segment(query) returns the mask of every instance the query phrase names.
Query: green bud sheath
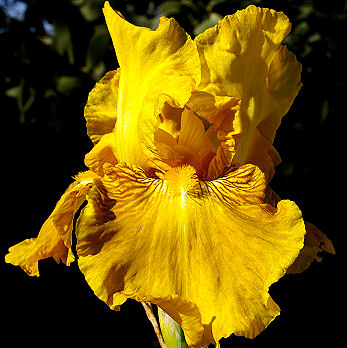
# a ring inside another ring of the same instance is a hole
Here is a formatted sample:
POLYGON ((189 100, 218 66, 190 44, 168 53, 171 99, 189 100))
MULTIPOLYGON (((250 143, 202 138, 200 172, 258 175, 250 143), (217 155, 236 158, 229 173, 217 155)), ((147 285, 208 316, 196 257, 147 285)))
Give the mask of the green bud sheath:
POLYGON ((165 312, 160 308, 158 307, 159 322, 162 335, 167 346, 167 348, 189 348, 185 340, 183 331, 177 322, 173 319, 165 312))

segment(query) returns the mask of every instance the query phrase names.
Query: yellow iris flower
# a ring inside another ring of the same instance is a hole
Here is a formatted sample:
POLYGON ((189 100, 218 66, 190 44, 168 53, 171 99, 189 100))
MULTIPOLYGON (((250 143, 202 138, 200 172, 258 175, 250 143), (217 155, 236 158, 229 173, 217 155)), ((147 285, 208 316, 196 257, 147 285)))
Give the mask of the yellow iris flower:
POLYGON ((74 215, 86 198, 87 204, 81 212, 76 227, 78 264, 93 292, 113 309, 117 309, 129 298, 158 305, 182 327, 187 343, 190 347, 201 347, 209 343, 219 345, 219 340, 232 334, 255 338, 281 311, 268 293, 269 287, 287 272, 302 272, 322 250, 334 252, 331 242, 313 226, 303 221, 301 212, 293 201, 279 199, 268 185, 280 158, 272 144, 282 118, 288 111, 301 86, 300 80, 301 68, 294 55, 281 43, 290 30, 290 22, 282 12, 252 6, 222 19, 217 26, 209 29, 192 40, 174 19, 162 18, 156 31, 130 24, 106 2, 103 11, 121 68, 106 74, 90 93, 85 110, 88 134, 95 146, 84 158, 89 170, 76 176, 35 238, 28 239, 10 248, 5 261, 21 267, 30 275, 39 276, 38 261, 49 256, 68 265, 75 259, 71 250, 74 215))

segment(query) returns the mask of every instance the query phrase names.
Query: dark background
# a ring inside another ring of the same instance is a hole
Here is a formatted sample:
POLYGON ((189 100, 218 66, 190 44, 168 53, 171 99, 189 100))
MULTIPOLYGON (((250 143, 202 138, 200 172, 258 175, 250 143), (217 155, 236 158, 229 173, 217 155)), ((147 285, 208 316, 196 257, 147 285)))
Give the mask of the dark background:
MULTIPOLYGON (((321 264, 315 263, 305 273, 287 276, 271 287, 271 294, 282 310, 281 315, 261 334, 253 340, 233 336, 223 341, 222 347, 256 346, 281 347, 287 344, 319 347, 340 345, 345 312, 345 299, 342 295, 345 272, 340 261, 343 252, 342 235, 346 233, 344 167, 346 146, 344 121, 346 117, 346 45, 347 1, 269 1, 130 1, 109 1, 114 9, 120 10, 131 23, 155 28, 161 15, 175 18, 188 33, 194 36, 215 23, 220 18, 252 4, 285 12, 293 23, 292 33, 284 42, 303 65, 303 87, 277 133, 275 144, 283 159, 272 182, 272 186, 282 197, 294 200, 303 211, 305 219, 314 223, 333 241, 337 255, 327 255, 321 264)), ((18 1, 0 0, 0 57, 1 77, 0 81, 2 180, 2 200, 1 259, 6 253, 8 248, 26 238, 35 236, 75 174, 84 169, 83 156, 93 147, 86 134, 83 109, 89 92, 95 83, 104 73, 118 66, 102 14, 103 0, 34 0, 18 1)), ((42 346, 49 344, 125 347, 157 347, 155 336, 140 304, 128 300, 119 313, 112 311, 92 293, 75 263, 68 267, 50 260, 44 260, 39 263, 41 278, 30 278, 19 268, 1 262, 1 311, 5 324, 1 324, 2 340, 16 346, 27 344, 42 346)))

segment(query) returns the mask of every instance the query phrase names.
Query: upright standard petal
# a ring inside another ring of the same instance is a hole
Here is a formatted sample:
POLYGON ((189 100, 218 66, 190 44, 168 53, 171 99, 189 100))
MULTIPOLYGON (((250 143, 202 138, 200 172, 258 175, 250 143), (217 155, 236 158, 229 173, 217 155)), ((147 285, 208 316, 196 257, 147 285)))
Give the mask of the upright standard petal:
POLYGON ((161 162, 154 144, 154 134, 158 126, 160 112, 166 102, 174 106, 183 107, 190 97, 192 90, 200 83, 200 62, 195 43, 173 19, 161 18, 158 28, 154 31, 147 28, 138 27, 128 23, 120 13, 113 11, 107 1, 104 7, 105 18, 114 46, 121 70, 119 85, 117 112, 117 121, 114 133, 118 160, 129 165, 139 165, 144 168, 161 168, 168 169, 167 165, 161 162))
MULTIPOLYGON (((197 92, 193 94, 189 104, 197 113, 204 117, 218 119, 219 114, 224 118, 225 112, 220 114, 220 110, 230 109, 226 105, 234 99, 238 100, 239 108, 229 120, 229 127, 234 131, 232 135, 235 140, 235 150, 232 155, 225 158, 230 162, 224 165, 251 163, 256 159, 258 165, 267 173, 273 173, 272 168, 274 164, 269 161, 269 152, 274 153, 272 146, 273 138, 282 118, 287 112, 300 88, 300 77, 301 67, 293 55, 281 46, 281 42, 290 30, 290 23, 288 19, 282 12, 250 6, 246 9, 238 12, 221 20, 218 25, 205 31, 195 39, 199 50, 202 67, 202 80, 197 92), (258 140, 263 150, 259 153, 258 140), (235 133, 234 123, 239 124, 235 133), (257 151, 256 157, 252 151, 257 151), (265 138, 264 142, 261 137, 265 138)), ((270 155, 276 164, 279 156, 270 155)))
POLYGON ((182 112, 180 109, 180 114, 176 121, 179 122, 179 126, 177 134, 175 130, 170 132, 170 130, 166 126, 167 132, 160 127, 155 134, 155 143, 158 153, 163 161, 173 167, 189 164, 194 167, 197 172, 199 178, 203 180, 207 180, 208 167, 211 160, 215 154, 217 148, 212 140, 211 129, 206 131, 203 123, 191 109, 184 108, 182 112))
POLYGON ((263 330, 279 313, 279 309, 268 294, 269 286, 281 277, 296 258, 303 245, 305 229, 300 210, 290 201, 280 201, 277 208, 263 204, 266 183, 262 172, 253 165, 246 165, 228 173, 222 178, 211 182, 199 181, 192 166, 184 166, 171 169, 162 179, 152 179, 147 177, 142 169, 119 164, 114 167, 105 168, 105 175, 88 194, 88 204, 82 211, 76 227, 79 265, 94 293, 112 308, 117 308, 128 298, 157 304, 179 323, 184 330, 187 342, 192 347, 200 347, 209 342, 215 343, 233 333, 249 337, 253 337, 263 330))
POLYGON ((85 199, 86 192, 92 187, 93 179, 97 176, 91 172, 83 172, 76 176, 75 182, 70 185, 66 191, 61 197, 52 213, 43 225, 37 237, 33 238, 27 239, 9 248, 9 253, 5 257, 5 261, 14 265, 19 266, 28 274, 32 276, 39 276, 38 261, 45 258, 52 257, 58 262, 62 261, 68 265, 75 259, 71 250, 72 240, 73 219, 75 214, 85 199))

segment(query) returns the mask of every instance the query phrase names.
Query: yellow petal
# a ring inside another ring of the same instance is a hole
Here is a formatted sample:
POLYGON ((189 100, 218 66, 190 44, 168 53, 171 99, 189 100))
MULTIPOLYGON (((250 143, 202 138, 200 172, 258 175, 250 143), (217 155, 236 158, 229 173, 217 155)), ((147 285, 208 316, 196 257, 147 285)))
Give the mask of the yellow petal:
POLYGON ((32 276, 39 276, 38 265, 38 261, 45 258, 52 257, 58 262, 61 260, 68 265, 75 259, 71 250, 72 240, 73 217, 85 199, 86 192, 91 188, 93 179, 97 176, 91 172, 84 172, 76 176, 76 181, 69 186, 65 193, 61 197, 52 213, 43 225, 37 237, 33 238, 27 239, 9 248, 9 253, 5 257, 5 261, 14 265, 20 266, 25 272, 32 276))
POLYGON ((214 181, 199 181, 191 165, 172 169, 161 179, 149 179, 141 168, 118 164, 114 168, 108 167, 105 175, 88 194, 88 203, 81 213, 76 229, 79 266, 96 295, 113 308, 120 305, 128 298, 151 302, 158 305, 182 325, 189 346, 200 347, 209 342, 215 343, 233 333, 249 337, 253 337, 263 330, 279 313, 279 309, 268 294, 269 286, 281 277, 296 258, 303 245, 305 229, 300 210, 292 201, 280 201, 277 208, 263 203, 266 183, 262 172, 253 165, 247 165, 228 173, 224 177, 214 181), (182 306, 176 307, 179 299, 182 306))
MULTIPOLYGON (((268 141, 256 128, 245 162, 250 163, 258 166, 264 173, 268 182, 273 177, 274 173, 274 166, 275 166, 281 163, 281 158, 280 156, 270 141, 268 141)), ((275 135, 276 130, 274 130, 275 135)))
POLYGON ((105 163, 117 164, 114 135, 113 132, 116 122, 117 114, 117 106, 118 92, 120 73, 120 69, 117 70, 108 72, 95 86, 89 94, 87 103, 84 110, 84 115, 87 122, 87 132, 94 145, 93 149, 85 156, 85 164, 91 170, 101 176, 103 175, 103 170, 102 168, 105 163))
POLYGON ((158 153, 163 161, 173 167, 188 164, 192 165, 198 173, 200 179, 207 179, 208 167, 211 160, 215 155, 217 148, 213 142, 211 134, 215 130, 213 129, 205 130, 205 126, 202 120, 190 109, 184 108, 177 120, 180 124, 178 132, 174 131, 175 138, 171 133, 160 128, 155 132, 155 143, 158 153))
POLYGON ((254 164, 259 166, 266 174, 267 179, 270 180, 274 173, 274 166, 278 165, 281 161, 280 156, 272 145, 275 137, 276 132, 281 122, 282 118, 288 111, 301 86, 300 78, 301 76, 301 65, 297 61, 295 55, 288 51, 285 46, 280 46, 269 68, 269 72, 267 78, 268 87, 271 97, 271 107, 268 115, 263 121, 259 123, 253 137, 250 141, 246 159, 245 162, 254 164))
POLYGON ((205 128, 203 122, 194 114, 192 110, 185 108, 182 113, 181 122, 181 129, 178 141, 178 145, 184 146, 193 152, 196 153, 207 151, 214 151, 216 150, 209 138, 206 134, 205 128))
POLYGON ((160 114, 160 121, 158 131, 162 130, 169 134, 177 141, 179 136, 181 120, 182 110, 183 109, 179 108, 173 107, 167 103, 164 103, 163 107, 160 114))
POLYGON ((93 148, 85 157, 85 164, 90 170, 94 172, 100 176, 104 176, 103 168, 104 163, 112 164, 116 164, 117 160, 115 156, 116 151, 115 146, 113 133, 107 133, 101 137, 99 141, 93 148))
POLYGON ((154 134, 160 122, 159 115, 166 101, 172 106, 183 107, 190 97, 192 91, 200 80, 200 63, 196 45, 186 33, 179 26, 174 19, 161 18, 158 28, 154 31, 147 28, 139 27, 130 24, 117 12, 113 11, 108 2, 105 2, 104 11, 106 21, 113 43, 121 70, 117 109, 117 121, 114 133, 118 160, 131 165, 140 165, 144 168, 161 167, 162 163, 156 152, 154 141, 154 134))
POLYGON ((108 72, 95 86, 89 94, 87 102, 84 111, 84 115, 87 122, 87 131, 88 135, 94 144, 98 143, 103 135, 110 133, 112 133, 116 122, 117 114, 118 84, 119 86, 120 69, 108 72))
MULTIPOLYGON (((218 118, 218 111, 225 107, 234 98, 238 100, 239 110, 234 114, 235 122, 241 125, 238 129, 239 133, 234 135, 236 151, 226 160, 232 160, 234 165, 248 163, 248 158, 255 157, 251 152, 258 147, 254 144, 257 131, 262 136, 272 145, 274 135, 281 119, 288 110, 300 88, 300 65, 292 54, 280 45, 284 37, 290 32, 290 23, 288 19, 282 12, 250 6, 246 9, 238 12, 221 20, 218 25, 205 31, 195 39, 198 47, 202 64, 202 78, 198 93, 194 93, 189 104, 197 113, 204 117, 218 118)), ((266 172, 271 172, 271 168, 266 168, 266 172)))
MULTIPOLYGON (((335 255, 335 251, 332 243, 330 239, 317 228, 317 227, 310 223, 305 221, 305 226, 306 232, 304 242, 304 246, 301 250, 295 262, 291 265, 287 271, 287 273, 300 273, 307 269, 311 264, 315 260, 321 263, 322 257, 317 254, 324 251, 335 255)), ((281 198, 268 186, 266 190, 266 201, 273 206, 276 207, 281 198)))
POLYGON ((231 99, 227 105, 220 109, 218 113, 214 114, 217 118, 213 125, 218 139, 220 143, 215 156, 209 164, 207 177, 208 181, 219 177, 226 169, 230 167, 236 151, 237 144, 242 134, 243 126, 239 116, 239 107, 237 99, 231 99))

